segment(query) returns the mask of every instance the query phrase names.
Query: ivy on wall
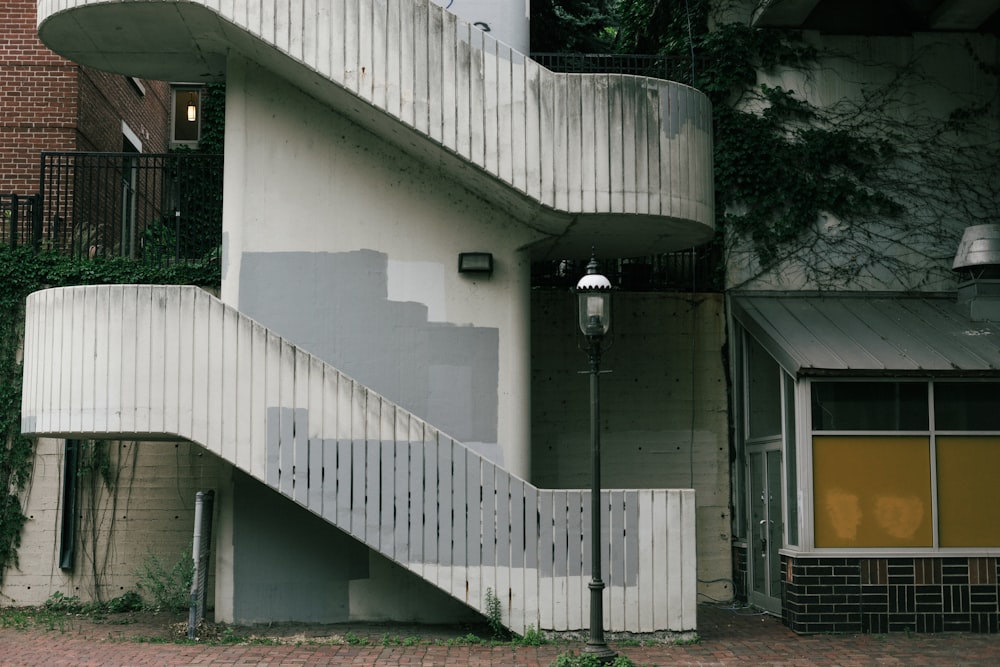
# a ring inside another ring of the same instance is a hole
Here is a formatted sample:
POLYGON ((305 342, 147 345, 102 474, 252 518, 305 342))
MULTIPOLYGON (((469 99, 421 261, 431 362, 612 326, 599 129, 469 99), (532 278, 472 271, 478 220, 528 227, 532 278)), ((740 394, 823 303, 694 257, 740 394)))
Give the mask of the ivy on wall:
MULTIPOLYGON (((873 288, 918 289, 950 280, 949 261, 963 226, 995 221, 1000 205, 1000 181, 991 177, 1000 166, 1000 140, 995 126, 999 99, 962 99, 946 87, 952 82, 933 78, 927 66, 943 54, 964 68, 954 36, 913 41, 909 62, 864 62, 861 57, 833 51, 826 38, 811 41, 800 33, 725 22, 719 15, 734 8, 723 0, 619 0, 611 5, 600 0, 575 0, 595 10, 608 6, 612 48, 621 53, 655 54, 665 58, 669 78, 692 83, 712 98, 714 119, 717 245, 730 257, 741 255, 741 273, 728 279, 730 288, 763 275, 780 276, 783 271, 798 271, 795 283, 820 288, 873 288), (840 67, 866 83, 848 82, 856 91, 825 107, 812 104, 803 93, 781 85, 782 72, 804 85, 815 75, 837 79, 840 67), (926 100, 937 97, 956 105, 949 115, 932 111, 926 100)), ((989 81, 983 90, 997 91, 997 66, 980 58, 972 42, 965 42, 969 58, 989 81)))
POLYGON ((151 284, 186 284, 217 288, 221 281, 219 262, 213 256, 200 261, 159 267, 138 264, 122 258, 75 259, 48 252, 35 254, 28 248, 11 249, 3 246, 0 250, 0 585, 7 568, 18 565, 18 550, 25 521, 21 501, 30 482, 34 453, 33 441, 20 433, 22 370, 20 352, 23 341, 25 299, 32 292, 49 287, 74 285, 134 283, 151 284))

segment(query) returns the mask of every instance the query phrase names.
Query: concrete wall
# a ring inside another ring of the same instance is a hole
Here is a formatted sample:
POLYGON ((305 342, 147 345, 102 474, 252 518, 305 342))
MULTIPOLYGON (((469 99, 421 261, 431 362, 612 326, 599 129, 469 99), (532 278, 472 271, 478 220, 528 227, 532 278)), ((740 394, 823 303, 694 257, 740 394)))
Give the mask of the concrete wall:
MULTIPOLYGON (((254 64, 234 58, 227 77, 226 186, 222 299, 255 319, 520 476, 529 475, 529 262, 522 248, 537 236, 435 169, 415 161, 254 64), (456 272, 459 252, 491 251, 495 268, 491 277, 470 277, 456 272)), ((301 587, 314 580, 329 594, 311 606, 284 600, 279 616, 293 606, 310 618, 337 620, 344 618, 413 620, 417 611, 401 608, 399 591, 419 588, 422 599, 430 588, 373 553, 362 556, 342 546, 345 537, 329 537, 328 549, 305 543, 282 554, 259 551, 281 525, 258 524, 256 506, 236 502, 230 521, 233 539, 220 550, 219 600, 234 594, 232 606, 220 601, 220 619, 251 620, 261 614, 292 569, 301 587), (378 563, 363 580, 351 581, 360 557, 378 563), (274 558, 297 566, 272 568, 274 558), (348 599, 347 584, 364 593, 348 599)), ((421 620, 458 620, 469 613, 462 605, 441 603, 444 616, 432 616, 421 606, 421 620)), ((248 481, 235 492, 253 495, 248 481)))
POLYGON ((195 492, 217 488, 220 460, 193 444, 165 442, 112 442, 108 444, 110 469, 117 493, 110 492, 103 481, 87 474, 80 477, 74 569, 67 571, 59 570, 59 551, 63 495, 64 440, 38 439, 31 484, 23 503, 27 521, 22 536, 18 567, 6 570, 0 597, 0 604, 39 605, 56 592, 88 601, 99 597, 105 601, 137 588, 139 569, 151 553, 168 569, 185 553, 190 554, 193 533, 195 492))
POLYGON ((431 0, 454 13, 462 19, 487 32, 496 39, 508 45, 523 54, 529 53, 530 24, 529 20, 530 8, 530 0, 431 0))
MULTIPOLYGON (((956 282, 950 266, 965 226, 994 222, 1000 199, 996 189, 996 164, 1000 134, 1000 116, 991 108, 1000 93, 1000 79, 995 75, 1000 61, 1000 40, 987 34, 922 33, 889 37, 841 36, 807 32, 802 37, 818 54, 811 68, 758 74, 758 82, 787 89, 829 114, 835 126, 889 141, 898 154, 892 170, 877 170, 865 183, 905 206, 902 215, 891 219, 841 220, 829 213, 821 214, 814 227, 803 232, 801 248, 789 250, 786 260, 762 272, 747 240, 730 238, 726 285, 746 289, 829 289, 926 291, 953 290, 956 282), (947 123, 954 112, 967 119, 963 127, 947 123), (826 274, 818 284, 816 274, 826 274)), ((750 106, 765 106, 748 95, 750 106)))
POLYGON ((232 477, 220 508, 224 517, 232 516, 232 523, 220 526, 219 539, 229 541, 238 547, 232 550, 232 603, 220 599, 217 617, 244 623, 294 621, 300 622, 393 621, 429 623, 470 621, 479 617, 477 613, 296 504, 237 470, 231 469, 232 477))
POLYGON ((536 236, 434 169, 418 163, 267 72, 238 59, 231 64, 227 83, 226 184, 222 299, 288 339, 518 474, 528 476, 528 262, 520 249, 536 236), (457 273, 458 253, 471 250, 493 252, 495 269, 491 277, 468 277, 457 273))
MULTIPOLYGON (((725 330, 724 302, 721 294, 638 293, 618 292, 613 295, 610 349, 603 357, 602 368, 611 372, 600 377, 602 469, 602 485, 606 488, 692 488, 696 489, 699 594, 724 601, 732 597, 731 577, 727 395, 724 361, 725 330)), ((587 370, 587 354, 580 350, 575 295, 565 291, 534 291, 532 297, 533 423, 532 482, 544 488, 590 488, 589 379, 578 372, 587 370)))

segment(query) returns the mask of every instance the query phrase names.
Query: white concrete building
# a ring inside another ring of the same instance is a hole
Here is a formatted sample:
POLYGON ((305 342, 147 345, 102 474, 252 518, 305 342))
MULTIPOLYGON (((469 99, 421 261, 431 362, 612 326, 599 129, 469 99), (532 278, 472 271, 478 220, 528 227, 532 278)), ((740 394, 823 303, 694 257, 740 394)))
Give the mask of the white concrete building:
MULTIPOLYGON (((538 488, 535 478, 561 486, 575 477, 531 467, 540 457, 532 427, 532 339, 547 328, 531 314, 530 262, 537 259, 629 256, 687 248, 712 238, 714 222, 710 107, 704 95, 686 86, 654 79, 615 75, 557 75, 428 0, 277 1, 273 2, 41 0, 39 34, 51 48, 74 61, 138 76, 195 82, 227 81, 223 278, 220 301, 194 288, 96 287, 50 290, 29 299, 22 431, 40 436, 186 441, 219 458, 214 610, 219 621, 450 619, 485 607, 488 589, 504 601, 504 622, 515 629, 580 630, 587 622, 589 492, 538 488), (489 253, 490 271, 467 273, 457 267, 465 252, 489 253)), ((697 581, 728 577, 728 509, 726 505, 724 380, 714 361, 710 393, 721 415, 698 427, 686 410, 669 426, 634 423, 624 468, 608 482, 626 490, 607 492, 605 625, 612 631, 694 630, 697 581), (683 441, 691 474, 637 474, 635 469, 678 456, 683 441), (695 486, 711 491, 698 511, 719 534, 695 535, 695 486), (698 573, 702 553, 713 570, 698 573)), ((720 301, 709 311, 678 303, 713 328, 708 348, 677 362, 692 365, 721 346, 720 301)), ((641 333, 648 320, 636 314, 622 317, 641 333)))

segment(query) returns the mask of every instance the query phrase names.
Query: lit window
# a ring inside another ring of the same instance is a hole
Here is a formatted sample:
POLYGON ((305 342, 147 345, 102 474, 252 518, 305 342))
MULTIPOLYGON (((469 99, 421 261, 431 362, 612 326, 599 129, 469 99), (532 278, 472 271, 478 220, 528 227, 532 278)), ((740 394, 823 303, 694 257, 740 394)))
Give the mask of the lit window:
POLYGON ((172 144, 197 144, 200 138, 200 129, 202 113, 201 106, 201 88, 193 88, 175 87, 172 91, 173 96, 172 115, 172 144))

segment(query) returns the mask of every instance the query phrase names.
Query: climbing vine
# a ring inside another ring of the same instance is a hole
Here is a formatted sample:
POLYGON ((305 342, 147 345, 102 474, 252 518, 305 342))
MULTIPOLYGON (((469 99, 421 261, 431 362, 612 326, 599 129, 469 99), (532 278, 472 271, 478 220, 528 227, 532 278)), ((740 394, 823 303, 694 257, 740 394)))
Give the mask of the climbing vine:
MULTIPOLYGON (((8 567, 18 566, 18 550, 25 520, 21 501, 29 485, 34 453, 34 443, 20 432, 22 369, 20 357, 24 328, 24 301, 31 292, 48 287, 68 285, 133 283, 188 284, 217 287, 221 281, 219 263, 212 257, 199 261, 160 267, 138 264, 122 258, 75 259, 48 252, 34 253, 28 248, 11 249, 3 246, 0 250, 0 584, 8 567)), ((106 445, 90 445, 84 468, 98 477, 109 490, 117 484, 117 473, 112 469, 106 445)))
POLYGON ((920 289, 949 280, 948 261, 963 226, 995 221, 1000 205, 1000 184, 994 176, 1000 164, 1000 139, 996 130, 998 67, 978 56, 974 44, 965 42, 969 57, 992 82, 982 89, 995 91, 992 99, 963 99, 928 73, 927 62, 956 51, 953 37, 915 47, 907 62, 864 62, 860 56, 834 51, 836 41, 733 22, 731 8, 706 0, 619 0, 614 9, 614 48, 620 52, 655 54, 664 57, 668 78, 688 82, 705 92, 713 101, 717 244, 726 248, 729 286, 739 286, 765 275, 798 286, 825 288, 892 286, 898 289, 920 289), (847 93, 840 99, 817 106, 804 91, 816 82, 817 71, 829 79, 857 73, 863 84, 846 80, 847 93), (932 113, 926 99, 953 99, 951 114, 932 113))

